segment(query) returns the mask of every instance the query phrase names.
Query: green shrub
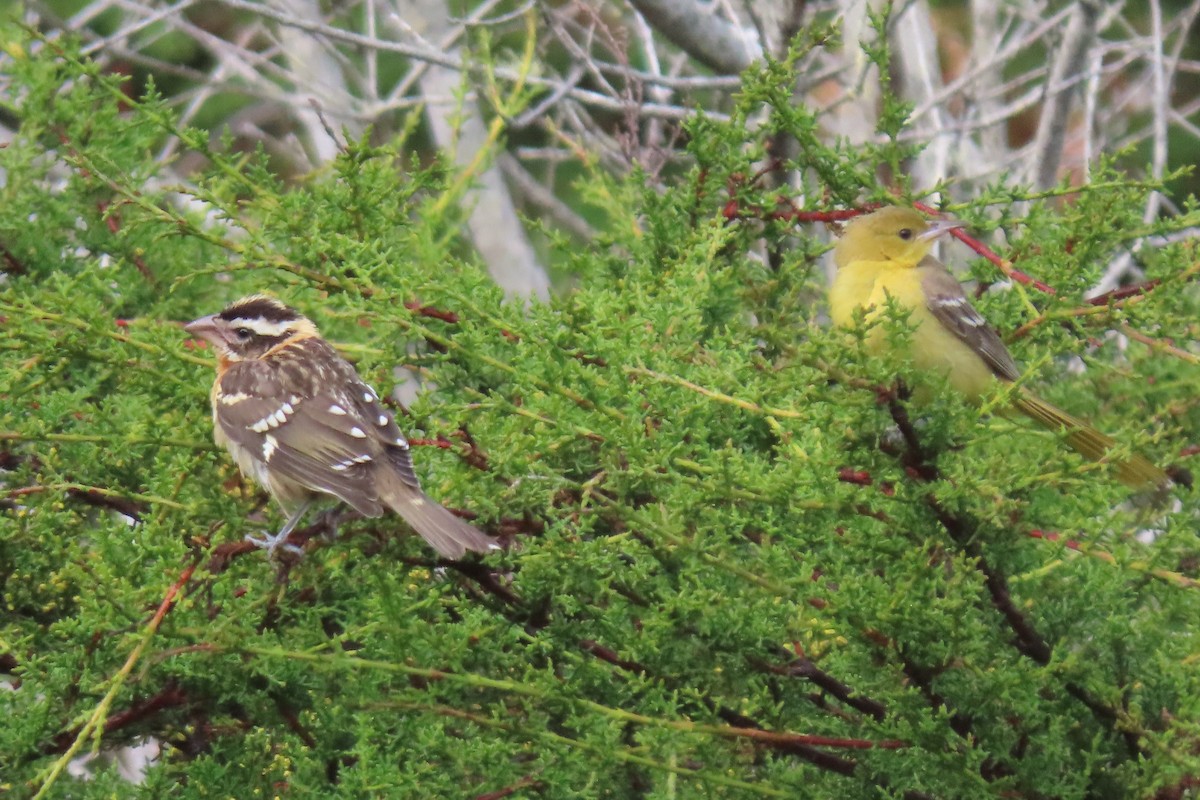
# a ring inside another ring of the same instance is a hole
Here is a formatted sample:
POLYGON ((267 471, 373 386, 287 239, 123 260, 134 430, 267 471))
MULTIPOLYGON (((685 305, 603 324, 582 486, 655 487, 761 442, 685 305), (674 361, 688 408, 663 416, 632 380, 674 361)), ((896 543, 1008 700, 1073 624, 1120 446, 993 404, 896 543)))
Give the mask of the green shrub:
MULTIPOLYGON (((692 120, 687 131, 694 163, 662 188, 590 173, 580 183, 601 238, 591 247, 553 237, 552 266, 578 276, 578 287, 545 305, 504 302, 460 237, 462 219, 440 167, 412 168, 406 144, 351 144, 327 173, 284 186, 257 156, 209 147, 207 132, 178 130, 160 98, 125 99, 120 82, 51 45, 11 66, 17 137, 0 155, 3 170, 0 398, 0 588, 0 664, 20 688, 0 694, 0 793, 57 797, 634 797, 1179 797, 1200 775, 1196 495, 1180 487, 1168 512, 1135 504, 1103 468, 1082 462, 1047 434, 994 418, 944 393, 926 409, 910 408, 894 390, 894 366, 863 357, 823 319, 825 229, 818 212, 890 197, 873 176, 913 155, 890 142, 865 148, 823 144, 815 120, 791 99, 786 63, 750 75, 733 121, 692 120), (343 522, 333 543, 315 537, 300 564, 279 570, 240 542, 282 520, 210 440, 210 353, 189 346, 178 324, 259 289, 270 291, 309 314, 381 392, 393 388, 395 364, 416 368, 435 382, 402 417, 416 453, 426 490, 512 545, 479 563, 443 564, 394 517, 343 522), (144 738, 161 740, 164 752, 136 789, 104 767, 87 783, 57 773, 74 754, 144 738), (764 141, 777 132, 798 138, 805 213, 795 213, 769 180, 764 141), (189 186, 168 184, 151 156, 169 133, 206 155, 210 166, 189 186)), ((951 207, 982 237, 1001 222, 1021 269, 1058 289, 1052 296, 1020 285, 978 299, 1043 393, 1166 464, 1196 442, 1198 253, 1192 240, 1140 250, 1148 284, 1104 307, 1080 299, 1106 261, 1138 238, 1195 226, 1197 212, 1142 225, 1143 184, 1101 169, 1090 187, 1034 195, 997 186, 951 207), (1119 347, 1106 330, 1148 340, 1119 347), (1087 371, 1066 371, 1066 357, 1082 357, 1087 371)), ((973 274, 994 281, 995 268, 977 259, 973 274)))

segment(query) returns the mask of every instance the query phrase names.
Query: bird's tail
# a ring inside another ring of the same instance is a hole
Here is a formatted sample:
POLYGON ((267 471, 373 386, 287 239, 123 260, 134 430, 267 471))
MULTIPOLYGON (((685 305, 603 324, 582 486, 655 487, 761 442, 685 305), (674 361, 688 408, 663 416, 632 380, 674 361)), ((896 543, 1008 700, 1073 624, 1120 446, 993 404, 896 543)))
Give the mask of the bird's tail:
MULTIPOLYGON (((1070 447, 1085 457, 1094 461, 1104 461, 1110 450, 1117 445, 1116 441, 1088 424, 1027 392, 1023 391, 1013 404, 1017 409, 1049 430, 1057 432, 1066 429, 1065 440, 1070 447)), ((1130 456, 1109 460, 1115 468, 1118 479, 1128 486, 1140 489, 1166 486, 1169 481, 1168 475, 1143 456, 1135 453, 1130 456)))
POLYGON ((378 487, 381 499, 398 514, 430 545, 443 557, 458 560, 468 551, 483 553, 500 549, 499 544, 492 538, 454 515, 441 505, 394 474, 389 474, 383 485, 378 487))

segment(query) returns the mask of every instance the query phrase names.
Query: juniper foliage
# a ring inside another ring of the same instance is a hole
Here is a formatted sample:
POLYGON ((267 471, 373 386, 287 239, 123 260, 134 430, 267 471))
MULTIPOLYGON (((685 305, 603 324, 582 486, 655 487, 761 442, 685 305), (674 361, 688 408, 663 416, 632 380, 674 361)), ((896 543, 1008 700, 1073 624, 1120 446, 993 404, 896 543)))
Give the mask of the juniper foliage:
MULTIPOLYGON (((211 146, 206 131, 180 131, 153 89, 140 99, 63 48, 13 62, 18 138, 0 154, 3 169, 0 397, 0 664, 15 690, 0 693, 0 793, 54 797, 772 797, 1181 797, 1200 780, 1196 497, 1181 487, 1168 511, 1133 504, 1105 468, 1080 461, 1047 435, 968 406, 946 392, 915 409, 896 384, 897 365, 862 357, 823 317, 827 229, 778 196, 766 143, 783 134, 803 142, 793 162, 810 213, 890 198, 874 177, 912 156, 883 131, 878 146, 828 144, 788 92, 789 62, 748 73, 739 111, 725 124, 697 116, 686 130, 695 164, 660 188, 590 172, 578 185, 601 237, 591 248, 550 234, 550 258, 578 284, 548 304, 506 303, 464 246, 447 170, 413 165, 408 141, 351 144, 328 172, 285 186, 258 156, 211 146), (394 518, 344 520, 333 543, 314 536, 301 563, 279 571, 239 542, 281 520, 210 441, 210 353, 188 346, 178 324, 259 289, 271 291, 310 314, 377 388, 391 390, 400 363, 433 380, 403 417, 427 491, 512 544, 481 562, 442 564, 394 518), (153 737, 164 750, 136 788, 102 765, 87 782, 61 773, 72 756, 153 737), (207 157, 210 166, 189 186, 165 184, 149 156, 168 131, 207 157)), ((951 208, 982 238, 1002 227, 1010 259, 1057 290, 1052 296, 1017 284, 978 297, 1043 395, 1166 464, 1196 441, 1199 255, 1192 240, 1139 250, 1148 282, 1097 306, 1080 295, 1131 241, 1195 226, 1198 211, 1144 225, 1139 216, 1147 186, 1102 166, 1087 188, 1032 194, 997 185, 951 208)), ((996 269, 954 245, 946 254, 990 282, 996 269)))

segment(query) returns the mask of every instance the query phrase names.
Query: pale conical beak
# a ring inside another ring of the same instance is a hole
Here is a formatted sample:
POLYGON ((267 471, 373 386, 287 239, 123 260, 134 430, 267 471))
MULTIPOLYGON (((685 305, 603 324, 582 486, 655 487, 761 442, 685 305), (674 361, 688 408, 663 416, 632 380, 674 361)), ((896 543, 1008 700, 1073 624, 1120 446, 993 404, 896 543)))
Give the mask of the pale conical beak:
POLYGON ((930 241, 938 238, 953 230, 966 227, 965 223, 960 220, 936 220, 929 223, 927 230, 918 235, 917 239, 923 241, 930 241))
POLYGON ((204 339, 215 344, 219 340, 218 327, 216 323, 216 315, 209 315, 192 321, 183 326, 183 329, 194 336, 204 339))

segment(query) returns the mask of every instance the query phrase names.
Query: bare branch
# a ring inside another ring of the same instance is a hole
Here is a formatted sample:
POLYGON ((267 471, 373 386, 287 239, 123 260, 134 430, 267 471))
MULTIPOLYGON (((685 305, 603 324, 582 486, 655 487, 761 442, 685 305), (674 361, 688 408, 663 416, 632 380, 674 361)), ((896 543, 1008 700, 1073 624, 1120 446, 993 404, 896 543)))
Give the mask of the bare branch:
POLYGON ((630 0, 631 5, 635 7, 656 30, 704 65, 720 73, 739 73, 762 55, 761 44, 749 39, 744 30, 718 18, 693 0, 630 0))
MULTIPOLYGON (((942 84, 937 48, 929 6, 924 0, 911 0, 897 16, 893 36, 896 42, 894 66, 899 72, 904 94, 907 99, 917 101, 926 100, 940 92, 942 84)), ((945 110, 941 104, 930 105, 927 126, 931 127, 932 136, 928 137, 928 145, 913 165, 912 176, 917 186, 933 186, 948 177, 948 170, 950 139, 946 134, 945 110)))
MULTIPOLYGON (((471 240, 497 284, 510 296, 547 300, 550 293, 549 277, 529 242, 499 170, 493 165, 482 170, 477 177, 478 188, 470 193, 467 202, 471 207, 467 225, 471 240)), ((490 148, 491 135, 479 109, 466 102, 461 107, 450 110, 427 108, 427 119, 439 149, 451 153, 456 163, 466 169, 490 148)), ((403 18, 409 26, 409 35, 418 35, 420 26, 440 37, 445 35, 452 27, 445 4, 436 0, 401 0, 397 20, 403 18)), ((421 91, 433 95, 452 94, 460 81, 459 72, 439 66, 431 66, 419 80, 421 91)))
POLYGON ((1032 173, 1035 185, 1046 189, 1057 182, 1057 174, 1069 121, 1069 113, 1074 93, 1069 89, 1068 80, 1082 72, 1090 49, 1095 41, 1100 10, 1096 0, 1079 0, 1072 8, 1070 20, 1051 70, 1034 147, 1035 156, 1032 173))

